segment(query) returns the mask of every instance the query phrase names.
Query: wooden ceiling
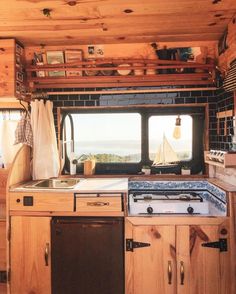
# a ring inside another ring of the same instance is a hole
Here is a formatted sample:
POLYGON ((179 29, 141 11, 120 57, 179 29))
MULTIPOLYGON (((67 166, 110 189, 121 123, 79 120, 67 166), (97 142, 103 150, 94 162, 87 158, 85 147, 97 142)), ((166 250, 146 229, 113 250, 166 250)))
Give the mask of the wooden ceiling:
POLYGON ((0 38, 15 37, 25 45, 30 46, 43 44, 48 45, 96 44, 123 43, 154 42, 204 41, 217 40, 221 37, 228 24, 236 12, 236 0, 230 0, 128 0, 18 0, 0 0, 0 38))

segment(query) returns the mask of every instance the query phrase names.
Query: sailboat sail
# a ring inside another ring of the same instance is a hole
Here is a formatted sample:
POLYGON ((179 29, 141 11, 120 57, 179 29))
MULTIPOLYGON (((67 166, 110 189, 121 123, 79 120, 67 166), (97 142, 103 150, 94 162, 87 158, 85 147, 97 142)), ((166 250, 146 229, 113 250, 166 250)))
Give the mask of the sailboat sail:
POLYGON ((154 160, 153 165, 170 165, 171 163, 175 163, 179 161, 180 161, 176 153, 166 138, 164 134, 163 136, 163 141, 160 145, 157 152, 154 160))

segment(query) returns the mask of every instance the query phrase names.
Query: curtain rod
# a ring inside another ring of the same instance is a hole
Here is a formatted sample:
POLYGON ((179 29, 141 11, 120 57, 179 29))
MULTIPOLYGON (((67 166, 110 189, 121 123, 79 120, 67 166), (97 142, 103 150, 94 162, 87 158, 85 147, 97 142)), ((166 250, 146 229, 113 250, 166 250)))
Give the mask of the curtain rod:
POLYGON ((219 89, 216 87, 203 87, 201 88, 186 88, 166 89, 151 89, 127 90, 108 90, 88 91, 60 91, 44 92, 45 94, 50 96, 57 95, 61 95, 80 94, 88 94, 92 95, 101 94, 119 94, 138 93, 160 93, 177 92, 196 91, 213 91, 219 89))

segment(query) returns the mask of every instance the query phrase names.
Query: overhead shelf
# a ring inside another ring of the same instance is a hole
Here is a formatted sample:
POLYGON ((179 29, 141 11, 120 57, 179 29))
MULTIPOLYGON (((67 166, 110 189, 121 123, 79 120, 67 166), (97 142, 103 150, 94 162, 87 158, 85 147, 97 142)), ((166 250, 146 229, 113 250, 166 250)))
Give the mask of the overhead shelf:
POLYGON ((215 75, 214 66, 207 64, 202 64, 171 60, 136 59, 100 59, 98 60, 90 60, 73 63, 67 63, 52 65, 40 65, 27 68, 27 80, 31 88, 53 88, 106 87, 153 86, 197 85, 210 85, 214 84, 215 75))
MULTIPOLYGON (((208 151, 205 151, 204 154, 205 163, 209 164, 210 165, 216 166, 224 168, 231 168, 236 167, 236 152, 232 153, 225 153, 213 155, 208 151)), ((218 153, 221 153, 219 150, 218 153)))

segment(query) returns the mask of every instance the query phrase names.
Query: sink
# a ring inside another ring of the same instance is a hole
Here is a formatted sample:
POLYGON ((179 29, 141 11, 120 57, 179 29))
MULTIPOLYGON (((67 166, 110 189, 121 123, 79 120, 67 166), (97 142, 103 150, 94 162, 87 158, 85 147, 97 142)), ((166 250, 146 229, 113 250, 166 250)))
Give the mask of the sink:
POLYGON ((41 188, 50 189, 71 189, 75 187, 80 181, 80 179, 76 179, 72 178, 68 179, 65 178, 61 179, 50 179, 42 180, 36 183, 30 183, 25 185, 24 188, 38 188, 43 189, 41 188))

